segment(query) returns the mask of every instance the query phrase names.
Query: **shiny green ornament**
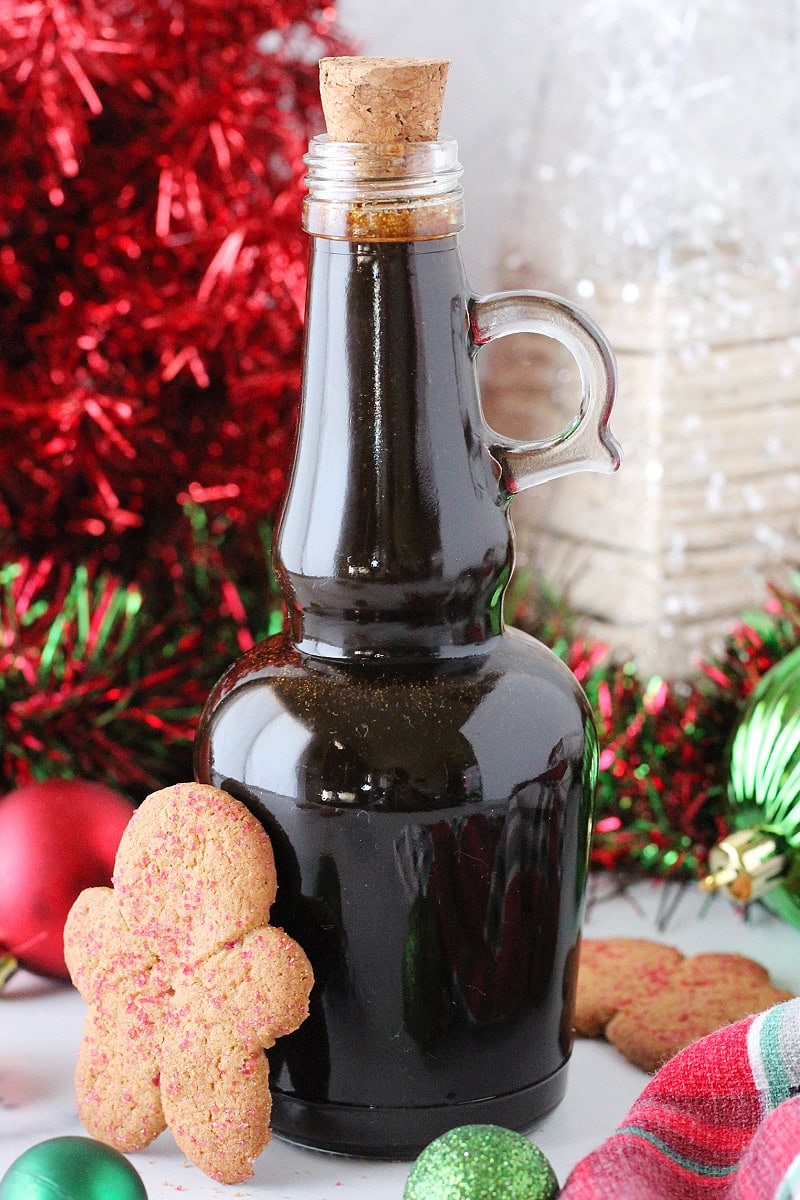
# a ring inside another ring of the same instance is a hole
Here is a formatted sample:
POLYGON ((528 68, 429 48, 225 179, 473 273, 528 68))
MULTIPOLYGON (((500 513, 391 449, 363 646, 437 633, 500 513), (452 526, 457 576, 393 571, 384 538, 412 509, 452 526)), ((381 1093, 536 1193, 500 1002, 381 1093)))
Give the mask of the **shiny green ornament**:
POLYGON ((705 891, 723 890, 739 905, 758 899, 787 921, 800 929, 800 646, 767 671, 749 697, 731 745, 727 814, 731 832, 711 849, 708 860, 709 874, 701 883, 705 891))
POLYGON ((558 1179, 545 1155, 523 1135, 492 1125, 468 1125, 453 1129, 430 1143, 417 1159, 406 1184, 403 1200, 553 1200, 559 1193, 558 1179))
POLYGON ((36 1144, 15 1160, 0 1180, 0 1200, 147 1200, 146 1190, 139 1174, 123 1155, 102 1143, 86 1137, 59 1137, 36 1144))

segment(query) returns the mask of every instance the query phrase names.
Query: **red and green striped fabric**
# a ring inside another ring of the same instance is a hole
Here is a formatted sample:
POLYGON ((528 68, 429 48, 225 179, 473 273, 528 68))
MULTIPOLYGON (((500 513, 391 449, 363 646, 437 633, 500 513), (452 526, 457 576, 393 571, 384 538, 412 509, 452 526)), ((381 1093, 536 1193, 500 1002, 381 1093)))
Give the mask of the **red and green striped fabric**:
POLYGON ((698 1200, 712 1196, 724 1200, 800 1200, 800 998, 735 1023, 691 1045, 674 1057, 655 1075, 614 1134, 574 1168, 561 1194, 561 1200, 698 1200))

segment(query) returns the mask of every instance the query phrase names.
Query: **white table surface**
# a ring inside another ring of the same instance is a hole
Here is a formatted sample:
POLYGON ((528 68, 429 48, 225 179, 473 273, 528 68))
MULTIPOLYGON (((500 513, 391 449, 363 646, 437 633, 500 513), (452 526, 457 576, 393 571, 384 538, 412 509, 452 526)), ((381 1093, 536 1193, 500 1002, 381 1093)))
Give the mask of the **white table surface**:
MULTIPOLYGON (((21 1152, 47 1137, 82 1134, 73 1099, 72 1078, 85 1007, 76 991, 18 972, 0 995, 0 1178, 21 1152)), ((688 954, 711 950, 749 954, 768 968, 776 985, 800 991, 800 933, 756 906, 745 921, 723 896, 707 901, 693 888, 640 881, 620 894, 612 877, 600 877, 593 884, 585 928, 586 936, 638 936, 668 942, 688 954), (666 928, 659 928, 659 914, 673 906, 666 928)), ((177 1192, 197 1200, 233 1198, 240 1200, 401 1200, 411 1164, 368 1162, 304 1150, 274 1138, 257 1163, 254 1178, 246 1184, 224 1186, 213 1182, 185 1160, 167 1131, 145 1151, 129 1156, 145 1183, 150 1200, 171 1200, 177 1192)), ((648 1076, 626 1063, 615 1049, 602 1041, 578 1040, 570 1063, 567 1095, 559 1107, 529 1131, 530 1138, 547 1154, 562 1184, 572 1166, 613 1131, 647 1082, 648 1076)))

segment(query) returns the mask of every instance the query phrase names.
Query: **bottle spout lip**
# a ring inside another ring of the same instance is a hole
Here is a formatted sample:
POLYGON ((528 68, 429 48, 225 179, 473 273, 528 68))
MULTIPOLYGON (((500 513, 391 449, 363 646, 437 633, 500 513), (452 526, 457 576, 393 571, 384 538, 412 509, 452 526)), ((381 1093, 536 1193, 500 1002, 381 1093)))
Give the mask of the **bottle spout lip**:
POLYGON ((303 228, 313 235, 357 241, 398 241, 440 237, 460 232, 464 225, 463 191, 457 141, 446 138, 428 142, 395 142, 379 144, 334 141, 325 133, 312 138, 303 161, 307 168, 303 228))

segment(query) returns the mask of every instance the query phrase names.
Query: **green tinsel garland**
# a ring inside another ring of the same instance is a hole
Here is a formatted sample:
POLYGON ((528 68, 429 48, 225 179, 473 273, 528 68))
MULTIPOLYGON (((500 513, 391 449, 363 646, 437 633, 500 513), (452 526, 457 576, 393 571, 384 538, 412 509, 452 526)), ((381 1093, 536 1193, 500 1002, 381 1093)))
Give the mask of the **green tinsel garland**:
POLYGON ((669 681, 657 676, 641 677, 633 660, 622 660, 607 647, 576 637, 574 617, 550 597, 544 616, 532 621, 530 613, 519 602, 515 618, 552 647, 576 673, 593 706, 601 743, 596 832, 592 852, 594 865, 624 872, 687 878, 701 873, 710 847, 727 832, 726 803, 729 745, 746 700, 764 673, 800 643, 800 572, 787 589, 772 587, 764 610, 745 613, 726 638, 721 653, 701 664, 696 680, 669 681))
MULTIPOLYGON (((191 741, 206 694, 224 668, 243 650, 282 626, 278 592, 269 569, 269 530, 262 530, 248 546, 221 521, 211 525, 200 507, 186 506, 181 534, 164 550, 157 577, 143 565, 140 580, 126 581, 95 560, 71 568, 53 558, 0 563, 0 786, 5 791, 35 778, 79 776, 102 779, 138 798, 153 789, 191 772, 191 741)), ((573 616, 556 602, 547 603, 546 616, 533 616, 525 599, 532 591, 530 579, 517 579, 506 604, 509 619, 544 640, 574 671, 593 705, 601 742, 596 833, 592 853, 595 866, 636 874, 688 877, 701 873, 709 848, 726 832, 725 798, 729 741, 749 694, 765 672, 800 643, 800 573, 787 590, 772 588, 764 610, 745 614, 726 640, 721 655, 702 664, 697 680, 676 681, 640 676, 635 662, 578 636, 573 616)))

